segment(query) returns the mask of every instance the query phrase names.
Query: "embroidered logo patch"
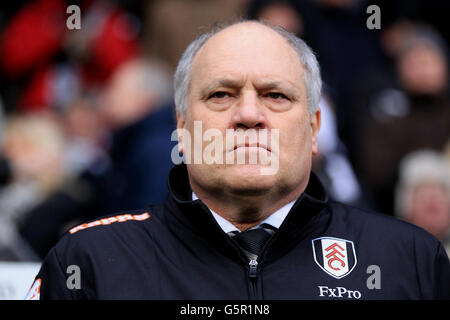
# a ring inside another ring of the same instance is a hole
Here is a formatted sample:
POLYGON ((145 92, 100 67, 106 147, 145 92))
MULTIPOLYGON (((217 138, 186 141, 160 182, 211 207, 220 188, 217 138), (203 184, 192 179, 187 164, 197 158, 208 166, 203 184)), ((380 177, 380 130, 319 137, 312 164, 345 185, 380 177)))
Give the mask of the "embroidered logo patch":
POLYGON ((331 237, 321 237, 312 240, 313 255, 316 263, 323 271, 337 279, 343 278, 353 270, 357 262, 354 245, 352 241, 331 237))

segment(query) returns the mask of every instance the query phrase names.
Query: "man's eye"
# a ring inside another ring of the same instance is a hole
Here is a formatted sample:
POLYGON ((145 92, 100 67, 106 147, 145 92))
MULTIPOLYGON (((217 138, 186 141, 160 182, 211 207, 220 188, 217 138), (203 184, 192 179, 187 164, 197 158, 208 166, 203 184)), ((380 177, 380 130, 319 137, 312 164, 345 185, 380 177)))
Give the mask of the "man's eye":
POLYGON ((210 94, 210 98, 223 99, 229 97, 230 95, 226 92, 218 91, 220 92, 216 92, 211 95, 210 94))
POLYGON ((271 92, 267 94, 267 98, 268 97, 272 99, 277 100, 287 99, 287 98, 284 94, 277 92, 271 92))

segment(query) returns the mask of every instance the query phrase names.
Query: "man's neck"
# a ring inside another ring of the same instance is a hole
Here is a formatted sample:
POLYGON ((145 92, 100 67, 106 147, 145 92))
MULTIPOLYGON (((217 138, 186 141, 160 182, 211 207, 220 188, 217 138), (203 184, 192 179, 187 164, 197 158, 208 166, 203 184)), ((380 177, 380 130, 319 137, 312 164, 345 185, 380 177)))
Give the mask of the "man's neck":
POLYGON ((196 196, 203 201, 208 208, 233 224, 241 231, 246 230, 258 225, 266 219, 272 214, 287 204, 297 199, 305 188, 298 189, 286 194, 274 195, 267 194, 246 196, 240 195, 220 193, 210 193, 192 184, 192 189, 196 196))

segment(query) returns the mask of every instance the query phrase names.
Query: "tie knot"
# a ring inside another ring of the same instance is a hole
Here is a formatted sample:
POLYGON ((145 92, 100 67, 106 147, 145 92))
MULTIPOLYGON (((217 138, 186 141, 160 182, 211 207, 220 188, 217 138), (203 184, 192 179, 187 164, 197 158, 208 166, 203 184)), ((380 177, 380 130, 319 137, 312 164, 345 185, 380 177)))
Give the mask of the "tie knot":
POLYGON ((270 238, 270 234, 266 230, 262 228, 258 228, 256 229, 246 230, 235 235, 233 238, 239 245, 243 249, 249 253, 258 256, 267 240, 270 238))

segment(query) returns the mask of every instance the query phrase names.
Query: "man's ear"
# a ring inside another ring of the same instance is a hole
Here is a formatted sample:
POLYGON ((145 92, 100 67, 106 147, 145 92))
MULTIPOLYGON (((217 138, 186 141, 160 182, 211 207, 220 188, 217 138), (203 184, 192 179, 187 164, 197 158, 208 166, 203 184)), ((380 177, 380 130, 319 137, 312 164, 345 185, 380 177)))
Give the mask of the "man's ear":
POLYGON ((177 111, 176 115, 177 123, 178 145, 179 152, 183 154, 184 152, 183 137, 183 133, 186 121, 185 120, 183 116, 181 116, 177 111))
POLYGON ((318 107, 316 111, 310 116, 310 123, 312 131, 312 155, 316 155, 318 152, 318 136, 321 124, 321 111, 319 107, 318 107))

